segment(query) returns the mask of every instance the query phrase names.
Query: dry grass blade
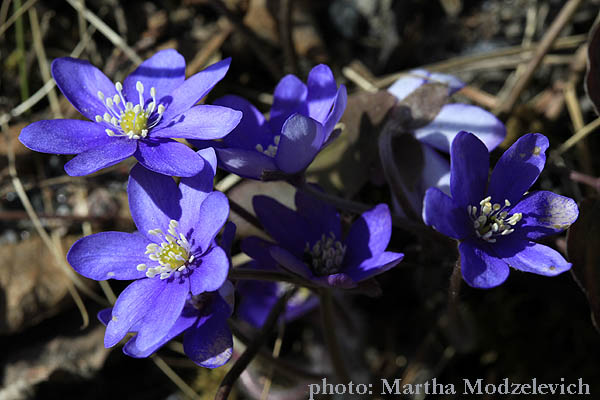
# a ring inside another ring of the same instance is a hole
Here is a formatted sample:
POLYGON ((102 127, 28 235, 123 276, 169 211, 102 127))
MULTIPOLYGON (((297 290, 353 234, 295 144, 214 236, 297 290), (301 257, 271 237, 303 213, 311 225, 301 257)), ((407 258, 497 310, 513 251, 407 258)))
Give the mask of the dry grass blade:
POLYGON ((192 399, 200 399, 199 393, 197 393, 171 368, 169 366, 163 359, 156 355, 150 357, 155 364, 186 396, 192 399))
POLYGON ((87 21, 94 26, 110 41, 117 47, 121 49, 129 59, 131 59, 135 64, 139 64, 143 61, 140 57, 125 41, 122 37, 105 23, 101 19, 88 9, 83 9, 81 4, 76 0, 66 0, 75 10, 82 13, 87 21))
POLYGON ((30 0, 27 2, 19 8, 15 12, 1 27, 0 25, 0 36, 3 35, 6 30, 14 23, 15 23, 20 16, 31 8, 37 1, 38 0, 30 0))
POLYGON ((556 152, 558 156, 563 153, 569 149, 592 132, 600 127, 600 118, 598 118, 586 125, 572 136, 559 147, 556 152))

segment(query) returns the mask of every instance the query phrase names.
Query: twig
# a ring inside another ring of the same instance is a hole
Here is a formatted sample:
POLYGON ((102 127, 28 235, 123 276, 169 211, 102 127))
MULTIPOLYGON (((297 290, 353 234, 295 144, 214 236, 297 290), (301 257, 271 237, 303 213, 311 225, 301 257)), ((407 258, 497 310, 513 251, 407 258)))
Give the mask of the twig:
POLYGON ((152 355, 150 358, 155 364, 175 385, 188 397, 192 399, 201 399, 198 393, 197 393, 166 363, 162 358, 157 355, 152 355))
POLYGON ((186 68, 186 75, 189 76, 194 74, 207 64, 211 58, 219 49, 230 35, 233 30, 232 24, 224 17, 221 17, 217 22, 217 24, 220 28, 218 33, 213 36, 205 43, 197 54, 188 64, 186 68))
POLYGON ((321 317, 323 333, 332 364, 339 383, 343 383, 350 382, 350 377, 347 371, 345 363, 342 356, 342 352, 337 339, 336 334, 337 328, 335 322, 333 309, 334 307, 331 290, 327 288, 319 290, 320 297, 321 317))
POLYGON ((527 65, 523 73, 517 80, 505 99, 503 99, 494 111, 495 114, 505 114, 511 112, 524 89, 526 88, 545 55, 551 48, 558 36, 582 2, 582 0, 569 0, 563 7, 560 12, 547 31, 537 48, 532 59, 527 65))
MULTIPOLYGON (((25 53, 24 32, 22 16, 20 14, 15 23, 15 32, 16 46, 18 53, 19 77, 21 100, 24 101, 29 97, 29 86, 27 74, 27 69, 25 53)), ((21 8, 21 0, 14 0, 15 15, 21 8)))
POLYGON ((600 118, 598 118, 586 125, 580 130, 573 135, 566 141, 556 150, 556 154, 559 155, 563 153, 569 149, 578 142, 595 130, 600 127, 600 118))
POLYGON ((215 400, 226 400, 239 376, 245 370, 248 365, 257 354, 270 333, 271 333, 280 316, 285 309, 288 301, 296 291, 295 288, 287 291, 278 300, 269 313, 262 327, 253 341, 249 344, 244 352, 239 358, 228 372, 221 383, 219 388, 215 396, 215 400))
POLYGON ((37 0, 30 0, 27 2, 15 11, 14 14, 9 17, 5 23, 1 26, 0 27, 0 36, 2 36, 7 29, 14 23, 16 22, 18 18, 37 2, 37 0))
POLYGON ((262 224, 257 217, 256 217, 235 201, 229 197, 229 202, 231 210, 237 214, 249 223, 258 229, 263 230, 262 224))
MULTIPOLYGON (((279 325, 278 334, 273 348, 272 355, 274 359, 278 359, 281 349, 283 340, 283 336, 285 331, 285 322, 283 319, 279 319, 279 325)), ((265 381, 261 395, 260 400, 267 400, 269 393, 271 387, 273 374, 275 369, 274 365, 270 364, 265 379, 265 381)))
POLYGON ((74 9, 84 14, 86 20, 96 27, 105 37, 124 52, 126 56, 136 64, 140 64, 143 60, 139 56, 123 39, 123 38, 105 23, 101 19, 88 9, 82 9, 82 7, 78 0, 66 0, 74 9))

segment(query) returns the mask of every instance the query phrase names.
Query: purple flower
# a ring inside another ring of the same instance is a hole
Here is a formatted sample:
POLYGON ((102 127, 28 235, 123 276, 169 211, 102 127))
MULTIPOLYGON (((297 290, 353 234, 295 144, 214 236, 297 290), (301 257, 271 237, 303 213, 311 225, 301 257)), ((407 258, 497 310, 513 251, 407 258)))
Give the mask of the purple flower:
POLYGON ((211 192, 216 165, 216 158, 213 149, 205 149, 198 153, 207 160, 201 173, 194 177, 181 179, 179 187, 171 177, 152 172, 138 164, 131 171, 128 187, 130 212, 139 231, 134 233, 112 232, 102 232, 82 238, 73 245, 67 255, 67 259, 73 268, 82 275, 95 280, 117 279, 122 280, 135 280, 119 296, 112 311, 112 318, 108 324, 104 341, 106 347, 114 346, 131 330, 137 331, 136 346, 142 353, 159 343, 171 329, 181 314, 190 293, 194 296, 218 290, 223 284, 228 274, 229 262, 226 252, 215 244, 214 239, 228 217, 229 207, 226 196, 219 192, 211 192))
POLYGON ((133 155, 145 167, 160 174, 188 177, 196 175, 202 170, 204 162, 200 156, 183 144, 170 138, 203 139, 218 139, 230 132, 241 120, 241 112, 224 107, 211 105, 194 105, 201 99, 223 78, 229 67, 230 58, 217 63, 185 80, 185 59, 173 49, 160 51, 145 61, 121 83, 114 84, 98 69, 86 61, 67 57, 54 60, 52 64, 52 74, 60 90, 79 112, 92 121, 74 120, 46 120, 33 123, 22 129, 19 139, 27 147, 38 152, 61 154, 78 154, 65 165, 65 171, 72 176, 86 175, 115 164, 133 155))
MULTIPOLYGON (((413 133, 416 139, 420 141, 424 159, 424 167, 421 179, 423 188, 414 192, 405 191, 405 194, 413 209, 420 213, 423 202, 424 191, 430 187, 437 187, 449 195, 450 179, 450 166, 447 160, 438 152, 449 153, 450 145, 457 133, 462 130, 473 132, 486 146, 490 152, 501 143, 506 135, 506 127, 493 114, 477 106, 459 103, 451 103, 443 106, 437 116, 428 124, 415 130, 413 133)), ((422 85, 432 83, 440 83, 448 85, 448 97, 463 88, 465 84, 452 75, 433 73, 420 69, 410 71, 410 75, 402 78, 389 87, 388 91, 401 101, 422 85)))
MULTIPOLYGON (((342 85, 338 88, 331 70, 325 65, 318 65, 310 71, 306 85, 293 75, 287 75, 280 81, 275 90, 273 103, 268 121, 255 107, 243 98, 231 95, 219 99, 214 103, 242 111, 243 117, 239 125, 220 142, 208 144, 215 147, 221 168, 247 178, 267 180, 283 178, 303 172, 322 148, 335 138, 332 131, 344 112, 347 99, 346 88, 342 85)), ((206 142, 190 140, 192 144, 202 147, 206 146, 206 142)))
MULTIPOLYGON (((255 327, 259 328, 263 325, 270 311, 279 299, 288 288, 289 284, 282 282, 273 282, 253 280, 239 280, 236 286, 239 300, 236 310, 238 316, 255 327)), ((295 294, 288 301, 283 317, 288 322, 301 317, 316 307, 319 303, 319 298, 308 289, 304 288, 299 288, 295 294)), ((271 259, 265 261, 266 265, 260 264, 253 260, 241 267, 249 269, 279 271, 277 264, 271 259)))
MULTIPOLYGON (((137 358, 143 358, 148 357, 169 341, 183 333, 183 348, 186 355, 197 364, 203 367, 214 368, 221 366, 228 362, 231 357, 233 349, 233 342, 232 335, 227 324, 227 320, 233 311, 233 285, 227 280, 224 285, 217 291, 211 292, 205 292, 195 296, 189 296, 181 313, 166 335, 153 345, 143 350, 137 344, 138 335, 131 338, 123 347, 123 351, 126 355, 137 358)), ((103 309, 98 314, 98 318, 104 325, 108 325, 113 317, 112 313, 113 308, 103 309)), ((139 322, 131 326, 130 332, 138 332, 142 328, 139 322)))
POLYGON ((340 218, 335 208, 299 191, 295 195, 296 212, 265 196, 254 196, 253 205, 256 214, 267 232, 277 243, 273 243, 256 237, 246 238, 242 243, 242 250, 261 265, 279 265, 289 272, 320 286, 328 287, 355 288, 358 283, 388 270, 398 264, 403 259, 403 254, 385 251, 391 237, 391 217, 387 205, 381 204, 362 214, 353 224, 345 238, 342 237, 340 218))
POLYGON ((473 134, 461 131, 452 142, 451 161, 450 197, 437 188, 430 188, 425 195, 423 214, 424 221, 443 234, 460 241, 459 248, 462 274, 466 282, 473 287, 490 288, 501 284, 507 279, 510 267, 523 271, 549 276, 560 274, 572 267, 557 251, 533 241, 560 232, 568 227, 578 218, 578 209, 574 200, 546 191, 526 192, 537 179, 545 164, 545 150, 549 147, 548 139, 540 134, 528 134, 521 137, 503 154, 493 170, 488 185, 489 153, 484 143, 473 134))

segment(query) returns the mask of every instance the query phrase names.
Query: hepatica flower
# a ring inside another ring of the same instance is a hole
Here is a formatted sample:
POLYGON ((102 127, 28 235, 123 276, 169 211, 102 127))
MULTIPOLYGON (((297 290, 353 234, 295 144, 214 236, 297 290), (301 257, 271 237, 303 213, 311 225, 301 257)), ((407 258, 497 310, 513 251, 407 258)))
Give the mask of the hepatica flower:
POLYGON ((152 172, 138 164, 131 171, 128 186, 129 205, 133 219, 139 231, 134 233, 112 232, 102 232, 82 238, 74 244, 67 255, 68 261, 75 270, 86 277, 97 280, 115 279, 124 280, 135 280, 119 296, 112 311, 112 317, 107 326, 104 343, 107 348, 115 345, 130 331, 137 331, 136 348, 142 353, 155 346, 167 335, 182 313, 190 295, 195 296, 218 290, 224 283, 228 273, 229 261, 225 251, 216 245, 214 239, 228 217, 229 209, 227 198, 221 192, 212 192, 212 187, 216 158, 212 149, 205 149, 199 153, 207 160, 201 173, 191 178, 182 178, 179 187, 171 177, 152 172))
MULTIPOLYGON (((243 117, 239 125, 220 142, 208 144, 216 149, 220 167, 244 177, 263 180, 278 179, 303 172, 322 148, 333 139, 332 133, 336 124, 340 119, 345 109, 347 99, 346 90, 343 84, 338 88, 331 70, 325 65, 318 65, 310 71, 306 85, 293 75, 288 75, 279 82, 275 90, 273 103, 268 122, 255 107, 243 98, 231 95, 217 100, 215 104, 243 111, 243 117)), ((190 140, 190 142, 200 147, 206 147, 206 142, 190 140)))
POLYGON ((474 135, 463 131, 458 134, 452 143, 451 162, 450 197, 437 188, 428 189, 425 196, 423 214, 424 221, 442 233, 460 241, 459 247, 462 275, 469 285, 481 288, 489 288, 499 285, 507 279, 510 268, 552 277, 567 270, 571 267, 558 252, 549 247, 533 242, 543 237, 560 232, 574 222, 578 216, 578 209, 574 200, 546 191, 527 192, 540 175, 545 163, 545 151, 548 147, 548 139, 540 134, 528 134, 521 137, 503 154, 493 170, 488 185, 489 153, 484 143, 474 135))
POLYGON ((39 152, 59 154, 78 154, 65 165, 65 171, 72 176, 86 175, 115 164, 133 155, 146 168, 162 174, 189 177, 197 174, 202 170, 204 162, 200 156, 183 144, 170 138, 203 139, 218 139, 229 133, 241 120, 241 112, 224 107, 211 105, 194 105, 201 99, 223 78, 229 67, 230 58, 217 63, 185 80, 185 59, 177 52, 173 49, 160 51, 143 63, 122 82, 112 83, 101 71, 86 61, 67 57, 54 60, 52 64, 52 74, 60 90, 79 112, 91 121, 61 119, 40 121, 30 124, 22 130, 19 139, 26 147, 39 152))
POLYGON ((267 232, 277 243, 273 243, 256 237, 246 238, 242 243, 242 250, 262 265, 279 265, 288 271, 319 286, 327 287, 354 288, 362 281, 384 272, 397 265, 403 259, 403 254, 385 251, 391 237, 391 217, 387 205, 381 204, 361 215, 353 224, 346 237, 342 236, 340 219, 339 215, 334 208, 298 191, 295 198, 296 212, 266 196, 254 196, 253 201, 254 211, 267 232))
MULTIPOLYGON (((502 142, 506 135, 506 127, 493 114, 477 106, 459 103, 450 103, 444 105, 432 121, 414 131, 413 135, 420 142, 424 160, 424 167, 422 175, 422 189, 412 193, 405 193, 407 199, 415 210, 420 214, 425 190, 430 187, 437 187, 449 195, 450 173, 450 166, 447 159, 439 153, 449 154, 450 146, 457 133, 462 130, 472 132, 485 144, 490 152, 502 142)), ((420 69, 410 71, 409 75, 401 78, 388 88, 388 91, 401 101, 423 85, 434 83, 441 83, 448 86, 448 97, 463 88, 465 84, 452 75, 433 73, 420 69)))
MULTIPOLYGON (((211 292, 205 292, 195 296, 188 296, 182 312, 166 335, 155 344, 141 351, 137 343, 138 335, 131 338, 123 347, 123 351, 126 355, 137 358, 148 357, 169 341, 183 333, 183 346, 185 354, 198 365, 209 368, 214 368, 224 365, 231 357, 233 349, 233 342, 232 335, 227 324, 227 320, 232 312, 234 303, 233 298, 234 287, 230 282, 226 281, 224 285, 217 291, 211 292)), ((98 317, 104 325, 108 325, 113 318, 113 307, 99 311, 98 317)), ((135 324, 129 329, 133 332, 138 332, 141 324, 135 324)))

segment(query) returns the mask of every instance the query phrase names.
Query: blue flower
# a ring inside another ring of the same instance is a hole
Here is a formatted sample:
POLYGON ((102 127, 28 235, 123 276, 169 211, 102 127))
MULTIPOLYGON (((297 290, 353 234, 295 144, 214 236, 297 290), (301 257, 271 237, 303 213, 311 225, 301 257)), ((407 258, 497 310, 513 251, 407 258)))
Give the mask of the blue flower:
POLYGON ((242 242, 242 250, 262 266, 279 265, 288 271, 319 286, 326 287, 355 288, 362 281, 384 272, 397 265, 403 259, 403 254, 385 251, 391 238, 391 217, 387 205, 381 204, 362 214, 353 224, 346 237, 342 237, 340 217, 335 208, 299 191, 295 195, 296 212, 266 196, 254 196, 253 205, 256 214, 266 231, 277 243, 254 237, 249 237, 242 242))
POLYGON ((426 192, 423 211, 423 220, 443 234, 460 241, 459 247, 462 275, 469 285, 480 288, 490 288, 501 284, 507 279, 510 267, 519 270, 549 276, 553 276, 570 269, 571 265, 556 251, 549 247, 533 242, 543 237, 561 232, 578 218, 578 209, 574 200, 546 191, 527 192, 540 175, 546 161, 545 152, 549 145, 547 137, 536 133, 522 136, 503 154, 493 170, 488 185, 489 153, 484 143, 473 134, 461 131, 453 141, 451 151, 450 197, 437 188, 431 188, 426 192))
MULTIPOLYGON (((426 125, 416 129, 413 133, 416 139, 420 141, 423 154, 424 165, 419 189, 412 191, 408 188, 404 191, 407 199, 414 210, 420 213, 423 202, 423 197, 426 189, 430 187, 437 187, 449 195, 450 175, 450 166, 446 158, 438 152, 449 153, 451 144, 457 133, 461 130, 472 132, 485 144, 489 151, 493 150, 502 142, 506 135, 506 127, 493 114, 477 106, 459 103, 450 103, 444 105, 434 119, 426 125)), ((448 97, 463 88, 465 84, 452 75, 433 73, 420 69, 411 71, 388 88, 388 91, 401 101, 424 84, 441 83, 448 86, 448 97)))
MULTIPOLYGON (((247 178, 267 180, 280 179, 303 172, 313 160, 320 150, 336 138, 332 133, 336 124, 340 119, 346 107, 347 95, 343 84, 338 88, 331 70, 325 65, 318 65, 310 71, 306 85, 293 75, 287 75, 278 84, 275 90, 273 103, 268 121, 255 107, 243 98, 231 95, 216 100, 215 104, 243 111, 243 117, 239 125, 220 142, 208 144, 215 147, 221 168, 247 178)), ((192 144, 202 147, 207 146, 207 142, 190 140, 192 144)))
POLYGON ((224 194, 211 191, 216 165, 216 158, 213 149, 205 149, 198 153, 206 160, 205 167, 196 177, 182 178, 179 187, 171 177, 149 171, 138 164, 131 171, 128 186, 129 205, 133 219, 138 229, 136 233, 102 232, 82 238, 73 245, 67 255, 67 260, 78 273, 95 280, 117 279, 122 280, 135 280, 119 296, 112 311, 112 317, 107 326, 104 343, 106 347, 114 346, 130 331, 137 330, 136 347, 143 353, 161 341, 168 333, 182 313, 190 294, 194 296, 218 290, 224 283, 229 271, 229 260, 225 251, 215 244, 214 238, 227 220, 229 209, 228 200, 224 194))
MULTIPOLYGON (((233 350, 233 342, 232 335, 226 320, 231 316, 233 308, 233 285, 227 280, 224 285, 218 291, 210 292, 205 292, 195 296, 189 296, 181 313, 166 335, 153 345, 142 350, 138 345, 138 335, 131 338, 123 347, 123 351, 126 355, 137 358, 143 358, 148 357, 169 341, 183 333, 183 348, 186 355, 198 365, 208 368, 215 368, 223 365, 230 360, 233 350)), ((113 308, 108 308, 98 312, 98 318, 104 325, 108 325, 113 318, 113 308)), ((139 332, 142 326, 138 323, 130 327, 130 332, 139 332)))
POLYGON ((161 51, 145 61, 121 83, 114 84, 98 69, 86 61, 67 57, 54 60, 52 64, 52 74, 60 90, 79 112, 91 121, 61 119, 40 121, 30 124, 22 130, 19 139, 26 147, 39 152, 59 154, 78 154, 65 165, 65 171, 72 176, 86 175, 115 164, 133 155, 145 167, 160 174, 188 177, 196 175, 203 169, 204 160, 188 147, 170 138, 203 139, 218 139, 229 133, 241 120, 241 112, 224 107, 211 105, 194 105, 201 99, 223 78, 229 67, 230 58, 217 63, 185 80, 185 59, 177 52, 171 49, 161 51))

